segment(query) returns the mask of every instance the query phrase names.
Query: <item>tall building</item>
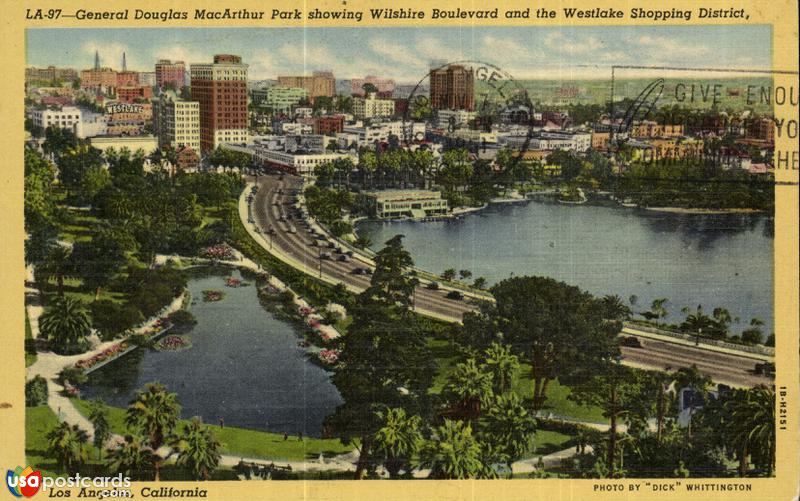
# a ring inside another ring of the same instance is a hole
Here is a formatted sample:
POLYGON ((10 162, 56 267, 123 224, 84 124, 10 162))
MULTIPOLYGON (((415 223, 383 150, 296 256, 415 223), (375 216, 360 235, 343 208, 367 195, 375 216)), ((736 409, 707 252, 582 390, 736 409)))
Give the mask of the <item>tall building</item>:
POLYGON ((367 119, 371 118, 388 117, 392 116, 395 111, 395 104, 393 100, 387 99, 378 99, 375 93, 371 93, 364 97, 357 97, 353 98, 353 115, 358 118, 363 118, 367 119))
POLYGON ((157 81, 155 72, 139 72, 139 84, 148 86, 152 87, 155 86, 157 81))
POLYGON ((116 92, 118 101, 125 103, 132 103, 147 100, 153 97, 152 87, 146 86, 135 85, 131 86, 117 87, 116 92))
POLYGON ((328 71, 316 71, 310 76, 278 76, 278 83, 280 87, 301 87, 307 90, 309 97, 312 101, 318 97, 331 97, 335 96, 335 89, 336 83, 332 72, 328 71))
POLYGON ((194 64, 190 65, 192 98, 199 102, 201 151, 206 152, 213 150, 221 143, 246 143, 248 139, 248 114, 247 79, 248 65, 243 63, 240 56, 232 55, 215 55, 213 64, 194 64))
POLYGON ((432 109, 462 109, 470 111, 474 110, 474 70, 460 65, 450 65, 444 68, 432 69, 429 74, 430 88, 430 101, 432 109))
POLYGON ((188 147, 196 152, 200 151, 200 103, 196 101, 188 101, 180 100, 173 92, 163 92, 154 103, 153 117, 154 121, 154 129, 158 138, 159 146, 163 148, 170 147, 177 151, 184 147, 188 147))
POLYGON ((87 70, 82 70, 80 74, 80 84, 81 88, 91 90, 103 92, 111 91, 116 88, 117 82, 117 72, 110 68, 105 67, 101 68, 95 68, 87 70))
POLYGON ((173 84, 177 90, 185 86, 185 65, 183 61, 159 60, 155 65, 156 84, 160 87, 164 87, 168 84, 173 84))
POLYGON ((358 78, 350 80, 351 88, 351 94, 355 96, 365 96, 365 91, 363 85, 370 84, 375 87, 378 98, 391 98, 395 88, 395 81, 391 79, 379 78, 375 76, 369 75, 364 78, 358 78))
POLYGON ((138 72, 124 70, 116 73, 116 87, 128 87, 135 86, 139 85, 139 77, 138 72))
POLYGON ((45 68, 27 67, 25 73, 25 78, 26 82, 35 81, 45 81, 47 82, 55 80, 71 81, 77 79, 77 74, 76 70, 68 68, 57 68, 53 66, 49 66, 45 68))
POLYGON ((288 87, 273 86, 263 90, 253 90, 252 95, 254 104, 271 109, 274 114, 287 114, 291 113, 292 109, 300 103, 303 99, 307 99, 309 94, 305 88, 299 87, 288 87))

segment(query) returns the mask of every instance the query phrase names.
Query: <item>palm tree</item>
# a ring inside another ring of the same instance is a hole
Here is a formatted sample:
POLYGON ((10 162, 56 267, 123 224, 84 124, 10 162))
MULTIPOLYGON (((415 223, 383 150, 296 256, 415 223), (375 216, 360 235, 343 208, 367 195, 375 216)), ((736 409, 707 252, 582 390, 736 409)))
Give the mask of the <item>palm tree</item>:
POLYGON ((520 366, 518 357, 511 352, 511 347, 502 345, 498 343, 492 343, 489 348, 485 351, 485 357, 484 362, 481 367, 483 371, 492 375, 493 383, 493 389, 496 394, 502 394, 510 389, 514 377, 519 370, 520 366))
POLYGON ((91 323, 89 314, 83 302, 71 297, 58 297, 52 306, 48 307, 41 316, 39 320, 40 334, 50 341, 54 350, 58 353, 63 354, 77 353, 84 350, 86 342, 86 337, 90 331, 91 323))
POLYGON ((462 479, 478 477, 486 469, 481 460, 481 447, 473 435, 470 424, 461 421, 445 419, 443 425, 435 428, 431 438, 422 447, 419 454, 419 468, 430 468, 430 478, 437 479, 462 479))
POLYGON ((628 307, 618 295, 605 295, 600 301, 603 308, 605 318, 609 320, 624 320, 629 319, 632 313, 631 309, 628 307))
POLYGON ((54 429, 49 432, 47 436, 48 442, 48 453, 55 457, 62 469, 73 475, 77 473, 82 463, 88 459, 88 434, 76 425, 71 426, 65 422, 60 422, 54 429))
POLYGON ((462 419, 476 419, 481 411, 481 405, 486 403, 492 398, 492 374, 485 372, 479 367, 474 359, 470 358, 465 363, 459 363, 449 377, 443 392, 454 405, 453 413, 455 417, 462 419))
MULTIPOLYGON (((695 392, 699 393, 705 398, 712 383, 711 378, 700 373, 695 364, 689 368, 683 367, 678 370, 675 375, 675 380, 679 389, 688 388, 695 392)), ((692 437, 692 414, 694 410, 694 405, 689 406, 689 420, 687 428, 687 437, 692 437)))
POLYGON ((104 445, 110 439, 111 435, 110 425, 108 421, 108 410, 100 400, 95 400, 90 405, 89 420, 93 426, 93 444, 98 450, 99 457, 101 457, 104 445))
POLYGON ((171 433, 177 422, 180 412, 180 406, 177 402, 177 395, 173 393, 168 393, 163 385, 159 383, 147 384, 144 390, 137 393, 134 399, 128 407, 126 414, 125 421, 128 426, 141 432, 146 438, 146 442, 153 451, 153 466, 155 473, 155 480, 160 480, 160 468, 162 459, 157 452, 171 433))
POLYGON ((117 447, 109 450, 107 455, 106 466, 111 473, 119 473, 134 480, 153 480, 153 474, 152 467, 155 462, 154 455, 150 448, 142 444, 141 440, 137 437, 127 435, 124 442, 117 447))
POLYGON ((400 470, 405 470, 406 474, 410 474, 409 462, 411 458, 417 451, 422 441, 422 435, 420 430, 422 419, 416 415, 408 416, 403 408, 390 408, 383 411, 376 412, 376 417, 381 421, 382 425, 375 436, 374 453, 385 455, 384 464, 391 478, 397 478, 400 470))
POLYGON ((510 472, 512 463, 520 458, 531 449, 536 428, 536 421, 527 411, 518 397, 515 393, 508 393, 497 397, 487 411, 481 422, 482 437, 484 442, 492 445, 493 449, 498 453, 499 459, 504 460, 510 472))
POLYGON ((60 245, 56 245, 52 249, 43 263, 39 265, 38 270, 42 275, 48 279, 55 279, 57 284, 57 292, 59 296, 64 297, 64 282, 65 278, 71 278, 77 276, 77 269, 72 259, 72 253, 71 248, 60 245))
POLYGON ((741 392, 736 392, 743 397, 730 399, 726 404, 729 408, 732 428, 730 431, 732 444, 736 447, 739 458, 739 476, 746 476, 748 465, 748 456, 752 456, 756 464, 766 467, 768 477, 772 475, 775 466, 776 456, 775 413, 775 395, 774 390, 763 385, 741 392))
POLYGON ((208 426, 204 426, 199 417, 193 417, 188 423, 184 424, 180 438, 173 444, 178 451, 177 464, 188 469, 197 480, 209 480, 211 473, 218 465, 221 457, 220 450, 222 445, 217 439, 214 433, 208 426))

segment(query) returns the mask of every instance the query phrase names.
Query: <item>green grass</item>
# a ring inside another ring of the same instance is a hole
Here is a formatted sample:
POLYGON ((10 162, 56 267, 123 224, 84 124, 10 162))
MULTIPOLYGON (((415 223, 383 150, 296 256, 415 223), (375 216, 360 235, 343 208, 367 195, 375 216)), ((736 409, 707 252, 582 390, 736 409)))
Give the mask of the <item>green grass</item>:
POLYGON ((560 432, 540 429, 536 431, 534 441, 535 445, 535 449, 524 457, 536 457, 553 453, 564 449, 572 445, 569 443, 574 437, 560 432))
MULTIPOLYGON (((602 410, 598 407, 580 405, 569 399, 570 389, 554 380, 549 383, 547 391, 547 399, 544 405, 543 411, 587 421, 602 423, 607 421, 602 415, 602 410)), ((458 362, 458 358, 447 340, 428 338, 428 345, 433 353, 439 369, 431 390, 435 393, 440 393, 447 381, 448 376, 458 362)), ((533 383, 530 375, 531 369, 530 364, 523 363, 512 387, 513 391, 522 398, 530 398, 533 394, 533 383)))
MULTIPOLYGON (((223 445, 223 454, 235 455, 252 458, 261 458, 273 460, 297 460, 317 459, 321 452, 326 458, 351 451, 352 447, 342 445, 338 439, 327 439, 305 438, 301 441, 295 436, 291 436, 285 442, 282 434, 264 432, 227 426, 223 428, 210 424, 209 426, 223 445)), ((106 406, 109 411, 109 422, 112 432, 123 435, 130 432, 124 421, 125 409, 110 406, 106 406)), ((76 408, 86 417, 89 412, 89 402, 81 399, 71 399, 76 408)), ((180 420, 178 426, 179 430, 187 420, 180 420)))
MULTIPOLYGON (((46 434, 58 425, 57 415, 47 406, 26 408, 26 463, 36 469, 41 469, 43 476, 58 477, 68 476, 47 452, 48 446, 46 434)), ((80 469, 80 474, 96 476, 104 474, 103 460, 100 458, 98 450, 90 444, 86 447, 89 451, 89 459, 80 469)), ((183 469, 174 464, 167 464, 162 467, 161 474, 162 480, 191 480, 190 475, 183 469)), ((219 468, 212 473, 212 480, 237 480, 237 475, 229 468, 219 468)))
MULTIPOLYGON (((26 308, 25 310, 25 340, 33 339, 31 327, 29 317, 26 308)), ((34 352, 28 352, 26 349, 25 356, 25 362, 26 368, 36 362, 37 358, 37 354, 34 352)))

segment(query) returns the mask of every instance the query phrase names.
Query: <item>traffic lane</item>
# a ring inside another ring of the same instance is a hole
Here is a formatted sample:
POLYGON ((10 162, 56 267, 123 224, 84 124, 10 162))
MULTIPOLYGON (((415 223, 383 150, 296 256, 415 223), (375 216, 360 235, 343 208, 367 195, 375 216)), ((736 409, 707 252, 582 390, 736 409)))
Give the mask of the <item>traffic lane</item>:
MULTIPOLYGON (((279 219, 282 214, 287 215, 283 208, 287 203, 291 204, 291 191, 299 186, 273 180, 270 184, 261 182, 254 206, 256 221, 263 231, 269 228, 278 228, 273 236, 273 245, 278 244, 279 248, 303 264, 309 270, 319 270, 319 252, 325 252, 322 248, 309 245, 315 238, 300 221, 294 219, 287 221, 286 225, 291 224, 297 230, 296 234, 287 233, 282 229, 284 225, 279 219), (278 189, 283 189, 284 193, 278 193, 278 189)), ((430 309, 436 313, 448 316, 463 315, 463 313, 474 309, 471 305, 443 297, 444 293, 440 293, 421 287, 414 293, 421 309, 430 309)), ((352 262, 331 261, 323 260, 323 273, 356 287, 365 288, 370 279, 351 273, 358 264, 352 262)))
POLYGON ((669 368, 674 370, 695 365, 700 372, 710 377, 716 382, 730 383, 741 386, 755 386, 759 384, 773 385, 773 380, 765 376, 755 374, 753 369, 756 362, 749 358, 706 350, 678 344, 652 340, 648 338, 638 338, 642 344, 642 348, 621 347, 622 354, 625 361, 646 365, 662 370, 669 368))

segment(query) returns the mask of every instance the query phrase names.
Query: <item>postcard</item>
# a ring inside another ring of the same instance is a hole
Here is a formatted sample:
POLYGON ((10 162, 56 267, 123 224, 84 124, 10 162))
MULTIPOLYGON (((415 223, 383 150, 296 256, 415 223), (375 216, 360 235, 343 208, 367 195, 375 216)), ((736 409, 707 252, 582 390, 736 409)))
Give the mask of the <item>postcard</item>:
POLYGON ((3 498, 389 499, 796 499, 800 491, 798 229, 798 8, 796 3, 590 2, 327 1, 245 0, 3 2, 3 135, 0 310, 6 319, 0 361, 0 467, 6 471, 3 498))

